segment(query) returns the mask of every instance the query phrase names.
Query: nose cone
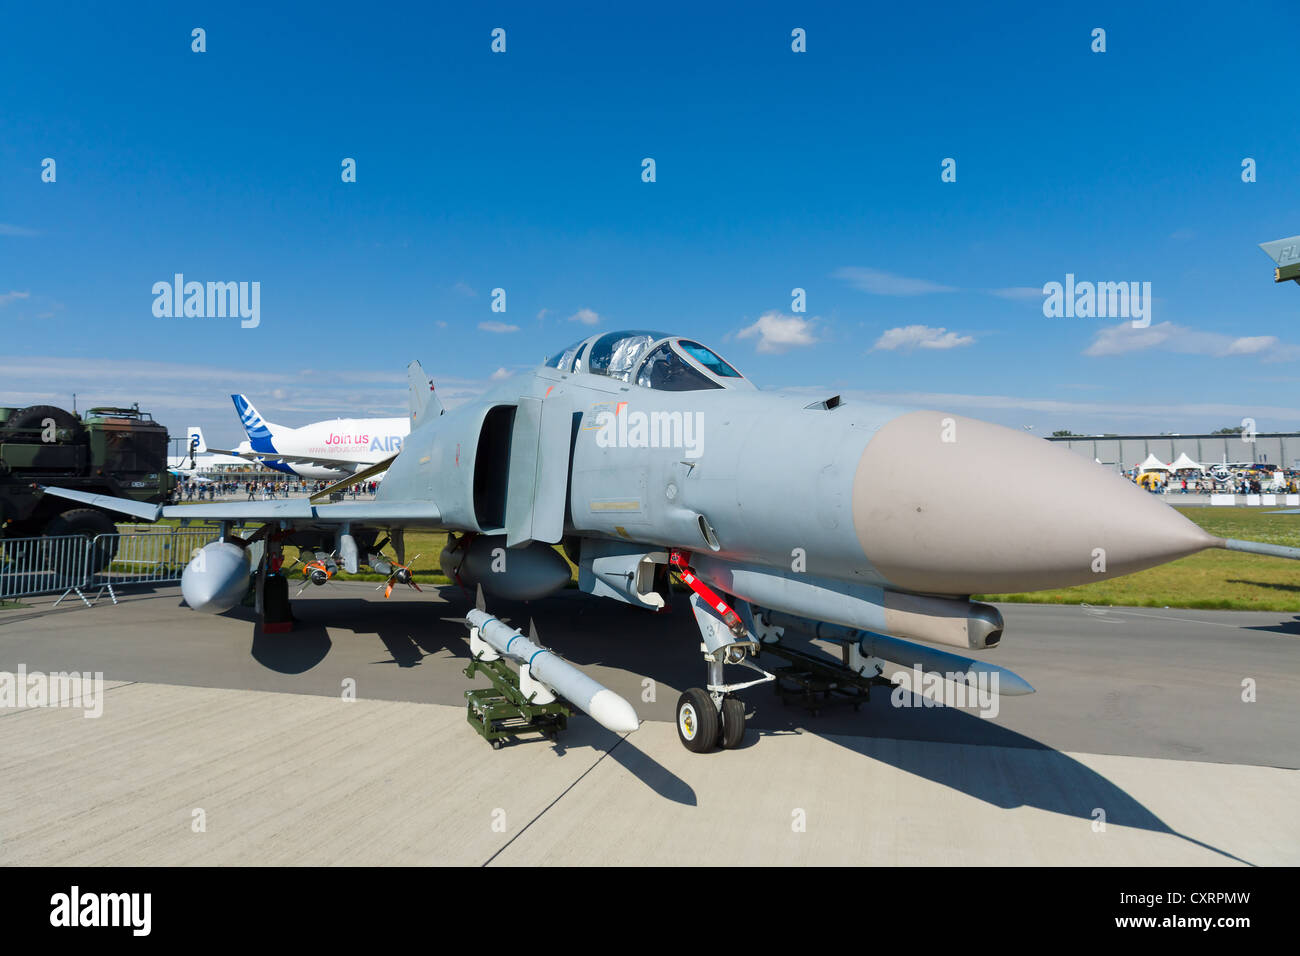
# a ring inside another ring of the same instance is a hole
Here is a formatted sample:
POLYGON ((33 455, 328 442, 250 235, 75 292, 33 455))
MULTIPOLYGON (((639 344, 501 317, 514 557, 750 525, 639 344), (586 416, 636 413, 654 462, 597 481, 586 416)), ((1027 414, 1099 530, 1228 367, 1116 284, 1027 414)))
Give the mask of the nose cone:
POLYGON ((858 465, 853 488, 854 527, 868 561, 895 586, 910 590, 945 594, 1006 593, 1070 586, 1128 574, 1215 546, 1219 541, 1133 483, 1070 451, 1014 430, 955 415, 927 411, 904 414, 882 427, 868 444, 858 465))
POLYGON ((639 728, 639 720, 632 706, 623 698, 612 691, 603 688, 593 696, 588 713, 598 722, 615 733, 631 733, 639 728))

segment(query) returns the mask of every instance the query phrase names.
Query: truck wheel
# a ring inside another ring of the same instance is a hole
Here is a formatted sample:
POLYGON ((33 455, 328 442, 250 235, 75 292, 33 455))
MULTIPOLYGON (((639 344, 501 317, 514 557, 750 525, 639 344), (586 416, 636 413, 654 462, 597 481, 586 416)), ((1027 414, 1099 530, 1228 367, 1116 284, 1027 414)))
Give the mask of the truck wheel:
POLYGON ((1 430, 6 433, 15 434, 20 430, 32 428, 41 429, 46 418, 54 421, 57 430, 65 432, 65 441, 79 443, 85 440, 86 434, 83 424, 71 413, 58 407, 46 405, 37 405, 23 408, 14 413, 4 424, 1 430))
MULTIPOLYGON (((72 535, 82 535, 90 540, 101 534, 116 534, 116 527, 112 519, 102 512, 94 509, 79 508, 66 511, 54 517, 46 524, 44 532, 45 536, 72 535)), ((90 573, 98 573, 110 564, 117 552, 117 538, 112 538, 101 542, 96 545, 90 559, 90 573)))

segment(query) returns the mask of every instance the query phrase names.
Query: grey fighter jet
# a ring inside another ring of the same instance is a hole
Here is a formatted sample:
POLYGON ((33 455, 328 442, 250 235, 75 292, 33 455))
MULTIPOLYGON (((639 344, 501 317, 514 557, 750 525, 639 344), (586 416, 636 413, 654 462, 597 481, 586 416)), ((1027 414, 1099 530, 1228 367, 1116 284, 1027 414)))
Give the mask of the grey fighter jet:
POLYGON ((682 695, 677 712, 680 740, 694 752, 739 744, 745 727, 738 690, 773 680, 766 651, 791 647, 795 631, 841 642, 843 676, 877 681, 885 661, 964 675, 1001 674, 1003 694, 1033 690, 1009 671, 932 646, 978 651, 999 644, 1004 626, 997 608, 970 600, 970 595, 1060 588, 1128 574, 1213 547, 1300 558, 1300 549, 1226 540, 1210 535, 1153 496, 1083 457, 1022 432, 943 412, 912 410, 758 389, 718 353, 690 338, 651 330, 593 334, 470 403, 444 412, 418 362, 410 365, 412 430, 400 453, 376 466, 388 471, 374 502, 316 503, 320 499, 159 507, 48 488, 48 492, 147 519, 163 516, 266 523, 247 541, 229 535, 199 552, 183 574, 183 595, 194 610, 222 613, 248 593, 250 544, 261 542, 258 575, 262 580, 286 543, 315 554, 312 581, 366 564, 401 581, 403 530, 421 528, 451 532, 440 562, 451 579, 468 589, 517 600, 537 599, 570 583, 557 543, 578 567, 580 590, 654 612, 667 608, 675 575, 684 585, 700 631, 708 678, 682 695), (397 560, 383 555, 380 534, 395 544, 397 560), (740 683, 727 682, 736 667, 747 668, 740 683))

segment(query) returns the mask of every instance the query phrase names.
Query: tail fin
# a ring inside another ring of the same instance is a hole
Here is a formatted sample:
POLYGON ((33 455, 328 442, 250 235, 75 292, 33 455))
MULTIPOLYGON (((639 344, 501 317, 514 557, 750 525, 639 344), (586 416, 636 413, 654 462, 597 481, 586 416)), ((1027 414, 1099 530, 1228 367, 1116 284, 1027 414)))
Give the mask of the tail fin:
POLYGON ((1257 244, 1280 268, 1300 262, 1300 235, 1288 238, 1257 244))
POLYGON ((418 361, 414 359, 408 366, 408 376, 410 403, 410 420, 412 429, 426 420, 440 416, 446 410, 436 395, 434 383, 426 374, 418 361))
POLYGON ((275 426, 263 420, 252 404, 241 394, 232 394, 231 397, 249 440, 251 449, 257 452, 274 453, 276 450, 272 443, 272 430, 275 426))
POLYGON ((198 454, 206 453, 207 446, 200 426, 188 426, 186 430, 188 441, 186 453, 191 456, 198 454))

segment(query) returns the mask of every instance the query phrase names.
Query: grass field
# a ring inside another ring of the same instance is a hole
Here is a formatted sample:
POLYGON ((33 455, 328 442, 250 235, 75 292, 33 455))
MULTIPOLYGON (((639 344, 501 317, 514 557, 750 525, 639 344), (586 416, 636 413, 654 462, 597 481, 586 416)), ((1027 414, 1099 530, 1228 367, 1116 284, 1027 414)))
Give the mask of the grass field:
MULTIPOLYGON (((1214 550, 1129 576, 1066 589, 1018 594, 979 595, 980 600, 1003 602, 1223 609, 1300 612, 1300 562, 1214 550)), ((1257 508, 1198 507, 1176 509, 1213 535, 1300 547, 1300 515, 1271 515, 1257 508)), ((438 558, 447 538, 444 533, 407 532, 406 551, 419 582, 448 583, 438 566, 438 558)), ((340 579, 384 581, 378 574, 363 573, 355 575, 339 574, 340 579)))

